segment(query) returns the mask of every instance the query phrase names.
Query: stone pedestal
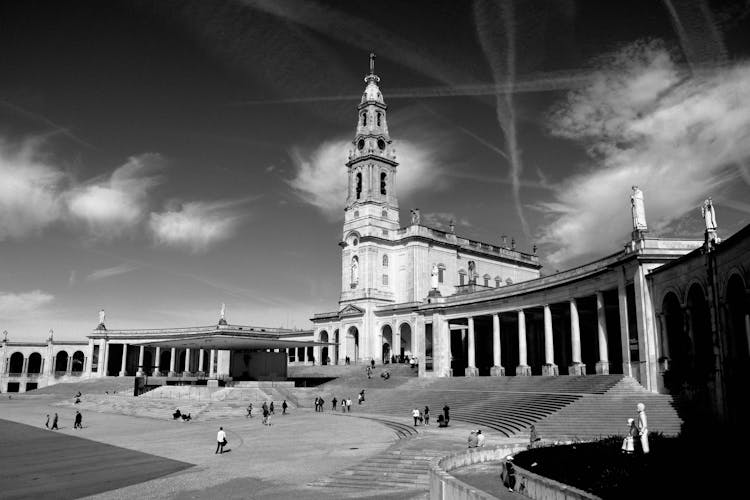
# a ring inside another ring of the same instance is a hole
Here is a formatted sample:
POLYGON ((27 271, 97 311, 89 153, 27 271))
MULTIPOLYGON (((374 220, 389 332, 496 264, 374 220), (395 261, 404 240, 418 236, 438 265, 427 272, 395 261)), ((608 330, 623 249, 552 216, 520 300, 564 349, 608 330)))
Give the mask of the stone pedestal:
POLYGON ((192 373, 188 371, 184 371, 182 374, 183 377, 191 377, 192 375, 192 373))
POLYGON ((607 375, 611 372, 609 372, 609 367, 610 363, 607 361, 600 361, 596 363, 596 373, 599 375, 607 375))
POLYGON ((135 376, 142 377, 146 374, 145 373, 142 369, 138 369, 135 376))
POLYGON ((542 375, 545 376, 558 376, 559 374, 559 370, 557 365, 555 364, 544 364, 542 367, 542 375))
POLYGON ((207 387, 218 387, 219 385, 219 381, 215 379, 209 379, 211 380, 207 380, 207 387))
POLYGON ((531 367, 527 365, 520 365, 516 367, 516 375, 519 376, 531 376, 531 367))
POLYGON ((167 376, 170 377, 176 377, 178 375, 177 372, 173 371, 169 371, 167 376))
POLYGON ((157 377, 162 376, 162 374, 158 369, 154 369, 153 373, 152 371, 152 376, 157 377))
POLYGON ((573 363, 575 364, 571 364, 568 368, 569 375, 586 375, 586 368, 585 364, 581 363, 573 363))
POLYGON ((465 376, 468 377, 474 377, 479 376, 479 372, 478 368, 474 367, 466 367, 465 370, 465 376))
POLYGON ((490 370, 490 375, 493 376, 505 376, 505 368, 501 366, 492 366, 490 370))

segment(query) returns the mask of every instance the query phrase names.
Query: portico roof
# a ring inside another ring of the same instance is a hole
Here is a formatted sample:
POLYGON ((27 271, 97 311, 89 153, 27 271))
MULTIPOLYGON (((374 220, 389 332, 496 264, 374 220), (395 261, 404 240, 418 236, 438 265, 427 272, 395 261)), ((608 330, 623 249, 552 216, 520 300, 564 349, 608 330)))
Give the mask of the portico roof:
POLYGON ((336 345, 331 343, 310 341, 281 339, 275 336, 259 334, 235 334, 215 333, 213 334, 191 335, 168 339, 152 340, 143 340, 134 344, 154 347, 229 350, 266 349, 280 349, 336 345))

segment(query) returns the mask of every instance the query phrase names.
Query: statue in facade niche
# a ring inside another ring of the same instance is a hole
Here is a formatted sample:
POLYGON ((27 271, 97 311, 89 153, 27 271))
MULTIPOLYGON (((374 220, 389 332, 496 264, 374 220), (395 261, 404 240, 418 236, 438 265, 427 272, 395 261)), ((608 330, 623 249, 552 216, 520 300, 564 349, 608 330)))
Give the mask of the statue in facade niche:
POLYGON ((431 276, 431 287, 432 289, 436 289, 438 288, 439 280, 439 269, 436 263, 432 265, 431 276))
POLYGON ((701 208, 701 215, 704 217, 705 227, 707 231, 716 231, 718 226, 716 221, 715 210, 713 206, 711 196, 704 201, 704 202, 701 208))
POLYGON ((647 230, 647 227, 645 213, 643 192, 636 186, 632 186, 631 205, 633 224, 633 229, 637 231, 643 231, 647 230))
POLYGON ((356 256, 352 261, 351 268, 351 283, 354 284, 358 284, 359 280, 358 258, 357 260, 356 256))

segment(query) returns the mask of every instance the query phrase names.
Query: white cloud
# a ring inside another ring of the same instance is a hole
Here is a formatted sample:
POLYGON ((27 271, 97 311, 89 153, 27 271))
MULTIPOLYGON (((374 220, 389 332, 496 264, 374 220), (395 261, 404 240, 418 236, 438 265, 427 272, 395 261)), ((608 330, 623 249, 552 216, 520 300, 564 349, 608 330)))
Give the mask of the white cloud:
POLYGON ((241 219, 249 215, 242 207, 257 197, 236 200, 213 202, 186 202, 160 213, 151 213, 149 224, 155 243, 160 245, 187 249, 194 253, 201 253, 206 251, 215 244, 230 238, 235 234, 241 219))
POLYGON ((35 311, 42 308, 54 300, 54 296, 39 290, 32 290, 34 291, 20 293, 4 292, 0 292, 0 315, 4 317, 12 317, 35 311))
POLYGON ((70 211, 73 215, 85 221, 94 236, 108 238, 120 235, 139 223, 145 214, 148 203, 148 191, 160 182, 159 177, 150 174, 163 162, 158 154, 144 154, 129 159, 127 163, 117 168, 108 179, 98 179, 71 191, 68 196, 68 203, 70 211))
POLYGON ((95 281, 116 276, 127 273, 139 268, 139 266, 131 263, 124 263, 117 266, 95 270, 86 276, 86 281, 95 281))
POLYGON ((41 230, 61 217, 60 204, 60 188, 65 176, 59 169, 46 163, 39 148, 39 143, 32 140, 24 142, 17 147, 0 140, 0 241, 10 238, 21 238, 37 232, 41 230))
MULTIPOLYGON (((299 147, 291 148, 290 155, 296 171, 294 177, 287 182, 303 201, 317 208, 330 220, 342 219, 347 193, 347 171, 345 166, 349 152, 353 147, 351 140, 342 137, 323 142, 311 151, 299 147)), ((444 188, 445 150, 448 139, 444 134, 431 134, 429 138, 414 140, 399 140, 394 142, 398 164, 396 178, 396 193, 402 199, 419 190, 438 190, 444 188)), ((419 136, 428 135, 423 133, 419 136)))
POLYGON ((589 170, 570 179, 557 190, 555 201, 537 205, 550 216, 550 222, 541 229, 541 241, 556 249, 548 257, 555 264, 586 255, 608 252, 614 249, 613 243, 626 237, 631 230, 629 193, 633 184, 644 190, 646 214, 650 230, 655 233, 668 227, 673 220, 692 210, 697 214, 700 201, 731 180, 740 178, 736 165, 750 157, 750 68, 747 63, 688 75, 682 74, 668 53, 658 42, 636 43, 607 59, 607 67, 598 73, 588 87, 573 93, 551 114, 551 132, 556 135, 581 141, 596 163, 589 170))

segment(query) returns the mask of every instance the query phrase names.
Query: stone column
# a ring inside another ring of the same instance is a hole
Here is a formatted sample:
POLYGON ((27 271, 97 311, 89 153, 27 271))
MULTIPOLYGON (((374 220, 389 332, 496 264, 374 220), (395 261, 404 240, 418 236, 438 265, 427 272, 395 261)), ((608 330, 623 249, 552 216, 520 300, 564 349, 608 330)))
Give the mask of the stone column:
POLYGON ((144 359, 144 349, 145 349, 143 345, 139 346, 139 352, 138 365, 137 376, 144 376, 144 369, 143 365, 144 359))
MULTIPOLYGON (((401 352, 401 338, 400 329, 396 326, 392 324, 393 334, 393 349, 396 356, 400 358, 401 352)), ((433 339, 435 334, 433 330, 433 339)))
POLYGON ((107 375, 107 359, 108 341, 105 339, 100 339, 100 346, 99 357, 98 362, 97 373, 99 377, 103 377, 107 375))
POLYGON ((468 317, 468 365, 465 371, 465 376, 478 376, 478 370, 476 367, 475 354, 475 338, 474 321, 473 317, 468 317))
POLYGON ((556 376, 560 374, 557 366, 554 361, 554 346, 551 311, 549 304, 543 306, 544 320, 545 364, 542 368, 542 375, 549 376, 556 376))
POLYGON ((92 374, 93 359, 94 349, 94 343, 93 339, 89 339, 88 357, 84 359, 85 367, 85 371, 86 375, 90 378, 92 374))
MULTIPOLYGON (((649 268, 639 263, 634 274, 634 280, 636 323, 638 338, 640 382, 644 387, 652 392, 658 392, 658 367, 656 334, 650 288, 646 278, 649 268)), ((709 299, 709 307, 714 303, 709 299)), ((714 309, 713 314, 717 314, 714 309)))
POLYGON ((176 364, 176 348, 171 348, 170 357, 170 365, 168 375, 170 377, 175 377, 177 374, 175 370, 176 364))
POLYGON ((127 352, 128 344, 124 343, 123 342, 122 346, 121 369, 119 373, 119 376, 125 376, 127 375, 126 370, 126 366, 127 352))
POLYGON ((69 376, 71 375, 72 371, 72 363, 73 359, 71 355, 69 355, 67 359, 66 370, 66 375, 69 376))
POLYGON ((493 324, 493 366, 490 371, 491 376, 504 376, 505 372, 501 362, 500 324, 500 314, 492 314, 493 324))
POLYGON ((209 361, 209 378, 216 378, 215 361, 216 352, 215 348, 210 350, 209 361))
POLYGON ((518 332, 519 354, 519 364, 516 368, 516 376, 531 376, 531 368, 527 363, 526 327, 525 322, 525 314, 523 310, 518 310, 518 332))
POLYGON ((596 365, 596 374, 609 374, 608 346, 608 342, 606 322, 606 315, 603 292, 597 290, 596 295, 597 321, 599 356, 599 360, 596 365))
POLYGON ((570 300, 571 339, 572 357, 572 363, 569 367, 569 375, 586 375, 586 370, 585 365, 582 364, 581 359, 580 326, 576 299, 574 298, 570 300))
POLYGON ((191 375, 190 364, 191 359, 190 361, 191 349, 186 347, 185 352, 185 362, 183 374, 185 376, 189 376, 191 375))
POLYGON ((154 368, 152 374, 154 376, 161 376, 160 367, 161 348, 160 347, 156 347, 155 355, 154 368))
POLYGON ((202 377, 205 376, 204 363, 204 356, 205 350, 201 348, 199 351, 198 375, 202 377))
POLYGON ((24 357, 23 359, 22 366, 22 376, 27 376, 28 372, 28 363, 29 359, 28 357, 24 357))
POLYGON ((618 277, 618 297, 620 324, 622 361, 623 371, 623 375, 628 376, 633 376, 630 356, 629 333, 628 306, 624 270, 620 269, 618 277))

